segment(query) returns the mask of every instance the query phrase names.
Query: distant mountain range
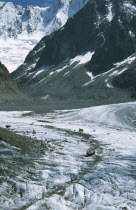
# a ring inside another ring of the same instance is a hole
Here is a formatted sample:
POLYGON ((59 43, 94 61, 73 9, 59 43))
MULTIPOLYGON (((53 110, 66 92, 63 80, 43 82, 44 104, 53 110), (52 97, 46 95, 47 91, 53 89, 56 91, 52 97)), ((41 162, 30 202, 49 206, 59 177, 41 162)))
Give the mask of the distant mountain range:
MULTIPOLYGON (((40 1, 35 0, 31 6, 24 7, 23 2, 28 2, 26 1, 18 1, 22 2, 21 6, 16 5, 11 2, 0 2, 0 59, 6 66, 11 71, 15 70, 19 65, 23 63, 25 58, 29 52, 40 40, 43 36, 48 35, 56 31, 66 23, 68 19, 77 13, 89 0, 58 0, 54 2, 54 4, 48 7, 41 7, 40 1), (34 2, 37 2, 38 7, 36 7, 34 2)), ((28 1, 29 3, 33 1, 28 1)), ((45 1, 41 1, 44 3, 45 1)))
POLYGON ((136 4, 134 0, 124 1, 120 0, 116 1, 112 0, 99 0, 101 1, 90 0, 83 9, 80 10, 73 18, 69 19, 65 26, 58 31, 49 36, 45 36, 40 42, 29 54, 26 58, 24 64, 17 69, 12 75, 16 80, 19 86, 25 93, 42 98, 51 98, 55 97, 63 99, 73 99, 77 98, 84 99, 90 99, 94 104, 120 102, 127 101, 135 97, 136 93, 135 77, 136 73, 136 21, 136 4))
MULTIPOLYGON (((41 7, 45 7, 49 6, 55 2, 57 0, 9 0, 11 1, 7 0, 4 0, 4 2, 13 2, 15 5, 21 5, 23 7, 27 7, 29 5, 37 6, 41 7)), ((3 2, 2 0, 0 2, 3 2)))

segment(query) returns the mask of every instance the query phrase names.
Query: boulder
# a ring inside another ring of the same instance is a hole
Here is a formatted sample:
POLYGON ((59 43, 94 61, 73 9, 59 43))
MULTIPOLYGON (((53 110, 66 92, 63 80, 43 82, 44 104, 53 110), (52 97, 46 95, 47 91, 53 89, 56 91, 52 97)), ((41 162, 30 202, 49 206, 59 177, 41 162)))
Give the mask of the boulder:
POLYGON ((86 153, 86 157, 93 156, 95 153, 95 147, 89 147, 91 148, 87 149, 86 153))

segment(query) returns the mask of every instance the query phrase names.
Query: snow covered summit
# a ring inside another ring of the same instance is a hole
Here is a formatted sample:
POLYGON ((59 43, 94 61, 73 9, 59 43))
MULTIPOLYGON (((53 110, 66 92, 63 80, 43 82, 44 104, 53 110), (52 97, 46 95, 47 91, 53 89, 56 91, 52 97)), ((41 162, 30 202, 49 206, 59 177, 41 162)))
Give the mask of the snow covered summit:
MULTIPOLYGON (((23 63, 24 59, 28 53, 38 42, 45 35, 49 35, 56 31, 66 23, 68 19, 76 13, 86 4, 88 0, 56 0, 54 4, 48 7, 41 7, 41 1, 39 1, 39 5, 37 6, 30 5, 26 6, 22 4, 23 6, 16 4, 21 1, 5 2, 0 2, 0 59, 6 66, 11 71, 15 70, 19 65, 23 63)), ((29 3, 33 1, 28 1, 29 3)))
MULTIPOLYGON (((24 7, 28 7, 26 6, 30 5, 43 7, 49 6, 55 2, 57 0, 10 0, 10 2, 12 2, 16 5, 20 5, 24 7)), ((0 2, 4 2, 2 1, 6 2, 9 2, 9 0, 1 0, 0 2)))

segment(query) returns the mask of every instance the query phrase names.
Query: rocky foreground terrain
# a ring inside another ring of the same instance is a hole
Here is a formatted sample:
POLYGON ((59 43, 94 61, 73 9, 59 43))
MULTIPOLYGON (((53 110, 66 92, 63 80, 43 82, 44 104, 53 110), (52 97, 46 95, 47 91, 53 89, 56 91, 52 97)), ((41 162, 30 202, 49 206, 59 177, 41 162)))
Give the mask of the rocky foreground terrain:
POLYGON ((64 209, 69 210, 79 209, 88 210, 135 210, 136 206, 136 166, 135 162, 136 130, 135 126, 136 116, 136 103, 128 103, 124 104, 101 106, 84 109, 48 112, 44 114, 31 112, 0 112, 1 121, 0 126, 4 128, 0 130, 1 160, 1 179, 2 181, 0 190, 1 194, 1 209, 5 210, 10 209, 45 210, 49 209, 54 210, 64 209))

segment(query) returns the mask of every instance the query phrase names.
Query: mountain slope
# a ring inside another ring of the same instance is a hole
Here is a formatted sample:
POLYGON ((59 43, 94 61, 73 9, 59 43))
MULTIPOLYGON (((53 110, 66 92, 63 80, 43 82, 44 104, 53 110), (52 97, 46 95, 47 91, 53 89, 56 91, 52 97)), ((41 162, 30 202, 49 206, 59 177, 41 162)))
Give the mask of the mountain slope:
MULTIPOLYGON (((57 32, 51 40, 46 43, 46 47, 43 52, 37 64, 37 68, 43 65, 48 65, 57 64, 70 57, 71 58, 79 54, 84 53, 88 51, 96 51, 91 62, 91 69, 97 62, 97 66, 100 61, 100 56, 103 55, 103 60, 101 56, 101 61, 100 65, 102 65, 103 61, 108 61, 108 66, 112 63, 120 61, 124 59, 135 52, 136 41, 135 37, 136 33, 135 29, 136 17, 136 7, 130 5, 124 2, 120 1, 113 1, 114 3, 111 8, 112 1, 90 1, 87 5, 82 11, 78 13, 74 19, 69 21, 64 30, 57 32), (55 52, 51 53, 54 49, 55 46, 55 52)), ((96 74, 96 69, 94 69, 94 74, 96 74)), ((105 71, 106 69, 102 70, 105 71)))
MULTIPOLYGON (((32 6, 23 7, 19 5, 15 5, 11 2, 0 2, 0 59, 8 68, 11 71, 15 70, 19 65, 23 63, 24 59, 29 52, 40 40, 44 35, 48 35, 56 31, 65 24, 69 17, 71 17, 78 11, 86 4, 88 0, 56 0, 54 4, 49 7, 44 7, 32 6)), ((38 5, 40 6, 40 1, 38 5)))
POLYGON ((1 63, 0 64, 0 91, 3 91, 5 89, 13 89, 14 86, 15 88, 15 82, 13 82, 6 67, 1 63))
POLYGON ((122 88, 114 77, 119 77, 115 73, 113 77, 109 76, 111 72, 121 72, 118 74, 123 75, 124 71, 121 66, 121 61, 124 61, 123 69, 128 70, 132 68, 133 74, 129 73, 131 78, 135 73, 135 59, 136 27, 136 8, 135 1, 122 1, 102 0, 100 1, 89 1, 86 6, 77 13, 74 17, 70 19, 64 27, 50 36, 44 37, 41 41, 29 54, 26 58, 25 63, 21 66, 12 74, 17 81, 21 89, 31 95, 44 98, 48 97, 71 98, 77 98, 86 99, 90 98, 96 104, 129 101, 132 96, 132 88, 135 93, 135 87, 127 88, 129 87, 122 88), (133 62, 130 62, 132 53, 133 55, 133 62))
POLYGON ((19 90, 15 81, 11 78, 9 73, 6 67, 1 63, 0 64, 0 105, 1 109, 6 107, 10 107, 10 104, 14 104, 16 102, 14 101, 19 101, 26 99, 26 98, 19 90))

